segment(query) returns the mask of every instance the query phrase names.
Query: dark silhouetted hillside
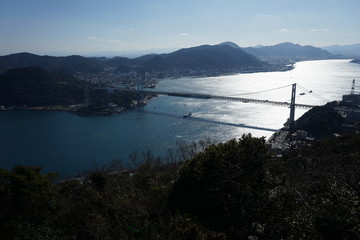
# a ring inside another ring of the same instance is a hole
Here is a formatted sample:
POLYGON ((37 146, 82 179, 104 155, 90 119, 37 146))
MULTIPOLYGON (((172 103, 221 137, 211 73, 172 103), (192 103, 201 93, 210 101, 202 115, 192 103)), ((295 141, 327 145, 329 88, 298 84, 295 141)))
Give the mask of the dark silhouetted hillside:
POLYGON ((72 75, 77 72, 82 73, 98 73, 110 68, 113 68, 115 72, 148 71, 187 70, 203 71, 212 70, 226 71, 233 70, 254 69, 265 65, 253 56, 248 54, 235 44, 230 42, 212 46, 208 45, 182 49, 168 54, 151 54, 132 59, 124 57, 115 57, 110 59, 104 58, 88 58, 80 56, 57 57, 43 56, 27 53, 19 53, 0 57, 0 74, 12 68, 22 68, 36 66, 41 67, 53 73, 59 73, 67 75, 72 75))
POLYGON ((0 74, 10 69, 15 68, 22 68, 36 66, 42 67, 48 71, 52 72, 67 73, 71 74, 75 72, 88 72, 92 73, 97 72, 101 72, 103 63, 99 59, 82 57, 83 56, 76 56, 76 55, 64 57, 41 56, 33 54, 27 53, 18 53, 0 57, 0 74))
POLYGON ((80 56, 57 57, 47 56, 40 56, 28 53, 19 53, 0 57, 0 74, 12 68, 21 68, 35 66, 41 67, 52 73, 58 73, 71 76, 75 73, 89 74, 90 73, 99 73, 105 71, 119 73, 150 71, 155 71, 157 72, 166 71, 175 73, 200 75, 209 73, 214 74, 233 72, 240 72, 246 70, 272 70, 265 61, 270 63, 285 62, 292 62, 304 60, 315 60, 339 58, 339 56, 331 54, 325 50, 311 46, 301 46, 297 44, 289 43, 283 43, 272 46, 260 46, 256 48, 241 48, 233 42, 225 42, 217 45, 205 45, 194 47, 186 48, 167 54, 150 54, 135 58, 118 57, 110 58, 88 58, 80 56))
POLYGON ((299 118, 295 123, 295 130, 305 130, 311 135, 315 137, 322 138, 326 138, 333 135, 335 133, 341 133, 343 130, 342 124, 346 121, 332 106, 335 103, 328 103, 327 105, 321 106, 317 106, 311 109, 299 118))
POLYGON ((40 67, 29 67, 25 68, 16 68, 9 70, 0 76, 0 105, 8 106, 20 106, 24 105, 31 106, 41 106, 67 104, 66 105, 82 102, 83 96, 83 87, 79 82, 55 75, 40 67))
POLYGON ((253 56, 248 54, 239 48, 235 48, 231 46, 227 45, 216 45, 212 46, 208 45, 203 45, 203 46, 181 49, 172 53, 159 55, 157 58, 161 57, 164 61, 157 60, 165 67, 174 68, 191 69, 196 70, 201 69, 205 70, 214 69, 231 69, 235 68, 240 69, 245 67, 249 68, 250 67, 254 68, 263 66, 264 64, 253 56))

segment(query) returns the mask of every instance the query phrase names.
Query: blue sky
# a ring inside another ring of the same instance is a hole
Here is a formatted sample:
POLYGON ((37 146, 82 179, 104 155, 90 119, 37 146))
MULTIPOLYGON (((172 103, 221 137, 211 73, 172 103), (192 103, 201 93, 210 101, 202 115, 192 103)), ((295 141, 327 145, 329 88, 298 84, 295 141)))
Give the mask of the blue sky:
POLYGON ((306 45, 320 46, 356 44, 360 42, 360 0, 177 0, 0 0, 0 55, 21 52, 29 52, 42 55, 47 54, 67 55, 72 54, 89 54, 113 52, 121 53, 135 51, 160 51, 164 52, 181 48, 207 44, 215 44, 226 41, 232 41, 243 47, 260 45, 272 45, 283 42, 290 42, 306 45))

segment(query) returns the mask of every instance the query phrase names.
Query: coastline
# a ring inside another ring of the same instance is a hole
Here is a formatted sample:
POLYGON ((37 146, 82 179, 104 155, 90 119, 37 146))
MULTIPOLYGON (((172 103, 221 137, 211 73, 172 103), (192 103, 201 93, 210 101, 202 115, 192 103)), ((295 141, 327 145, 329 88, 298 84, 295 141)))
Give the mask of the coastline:
MULTIPOLYGON (((57 105, 53 105, 51 106, 38 106, 34 107, 22 106, 18 107, 14 106, 6 108, 4 107, 0 108, 0 111, 15 111, 19 110, 26 111, 61 111, 72 112, 76 111, 73 106, 76 106, 74 105, 69 106, 57 105)), ((81 105, 79 104, 75 105, 77 106, 81 105)))
POLYGON ((100 111, 88 112, 87 114, 83 113, 85 114, 79 112, 80 106, 75 109, 73 107, 59 106, 42 106, 40 107, 13 107, 0 109, 0 111, 49 111, 53 111, 66 112, 78 115, 79 116, 109 116, 132 110, 132 108, 128 109, 124 107, 120 107, 111 111, 100 111))
MULTIPOLYGON (((18 107, 14 106, 6 108, 4 106, 0 106, 0 112, 3 111, 57 111, 66 112, 78 115, 79 116, 111 116, 119 114, 125 112, 135 110, 138 105, 136 100, 134 100, 131 105, 130 105, 126 107, 122 106, 113 108, 112 109, 106 108, 88 111, 89 112, 83 112, 79 111, 81 108, 82 104, 78 104, 67 106, 62 105, 42 106, 30 107, 25 105, 18 107)), ((146 105, 151 99, 155 97, 156 96, 148 96, 143 99, 141 106, 142 105, 146 105)))

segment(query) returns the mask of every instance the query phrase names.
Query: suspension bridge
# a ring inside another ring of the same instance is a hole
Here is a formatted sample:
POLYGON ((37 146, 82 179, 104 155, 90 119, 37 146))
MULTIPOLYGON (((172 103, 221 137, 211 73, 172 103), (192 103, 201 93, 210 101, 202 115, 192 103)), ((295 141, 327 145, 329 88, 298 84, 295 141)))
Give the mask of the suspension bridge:
MULTIPOLYGON (((164 95, 178 97, 205 99, 221 100, 248 103, 262 104, 278 106, 287 107, 291 106, 291 102, 285 102, 268 100, 264 100, 251 98, 224 96, 208 94, 195 93, 181 92, 161 91, 146 89, 131 89, 117 88, 118 91, 128 92, 142 94, 147 94, 164 95)), ((315 106, 317 105, 302 104, 298 104, 294 103, 295 107, 309 109, 315 106)), ((246 93, 248 94, 252 94, 257 93, 259 92, 255 92, 251 93, 246 93)), ((296 88, 296 84, 294 84, 295 89, 296 88)))
POLYGON ((238 94, 238 96, 227 96, 210 94, 175 91, 158 90, 150 89, 145 89, 139 84, 137 88, 126 88, 122 87, 112 88, 95 88, 98 89, 104 89, 111 92, 115 91, 127 93, 134 93, 138 95, 138 105, 142 105, 144 95, 164 95, 177 97, 192 98, 198 99, 219 100, 236 102, 271 105, 290 108, 290 114, 288 123, 290 128, 292 128, 294 124, 295 110, 296 108, 309 109, 318 105, 296 103, 296 91, 297 87, 303 92, 298 95, 310 94, 326 103, 331 101, 315 93, 311 90, 309 90, 295 83, 284 86, 261 91, 238 94), (290 87, 291 87, 291 97, 290 101, 280 101, 252 98, 243 96, 249 96, 258 94, 263 93, 269 92, 290 87))

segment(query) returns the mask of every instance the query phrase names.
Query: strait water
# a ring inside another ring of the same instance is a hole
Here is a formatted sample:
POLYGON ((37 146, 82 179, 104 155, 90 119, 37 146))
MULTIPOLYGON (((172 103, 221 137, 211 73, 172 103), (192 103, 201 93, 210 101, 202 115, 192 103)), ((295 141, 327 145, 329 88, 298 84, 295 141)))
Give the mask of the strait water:
MULTIPOLYGON (((59 172, 66 178, 82 171, 106 164, 115 159, 120 159, 126 162, 130 153, 137 151, 151 150, 155 155, 163 156, 168 148, 174 148, 179 140, 190 142, 200 140, 208 137, 218 142, 241 137, 245 132, 257 137, 264 136, 268 138, 277 129, 281 128, 289 115, 289 108, 283 107, 213 100, 183 98, 166 96, 161 96, 151 100, 141 111, 134 111, 108 117, 82 117, 64 112, 26 111, 0 111, 0 167, 11 168, 17 165, 34 165, 41 166, 44 172, 54 171, 59 172), (184 119, 183 115, 192 112, 192 117, 184 119)), ((350 60, 326 60, 324 61, 308 61, 296 63, 294 71, 282 72, 250 73, 216 77, 198 78, 165 79, 159 82, 157 89, 171 91, 192 92, 228 96, 237 96, 289 102, 291 95, 291 86, 273 91, 250 95, 241 94, 277 88, 294 83, 298 83, 296 103, 320 105, 326 103, 313 95, 318 94, 329 100, 340 100, 343 94, 349 94, 353 78, 360 80, 360 65, 351 63, 350 60)), ((296 118, 300 117, 306 110, 296 109, 296 118)))

